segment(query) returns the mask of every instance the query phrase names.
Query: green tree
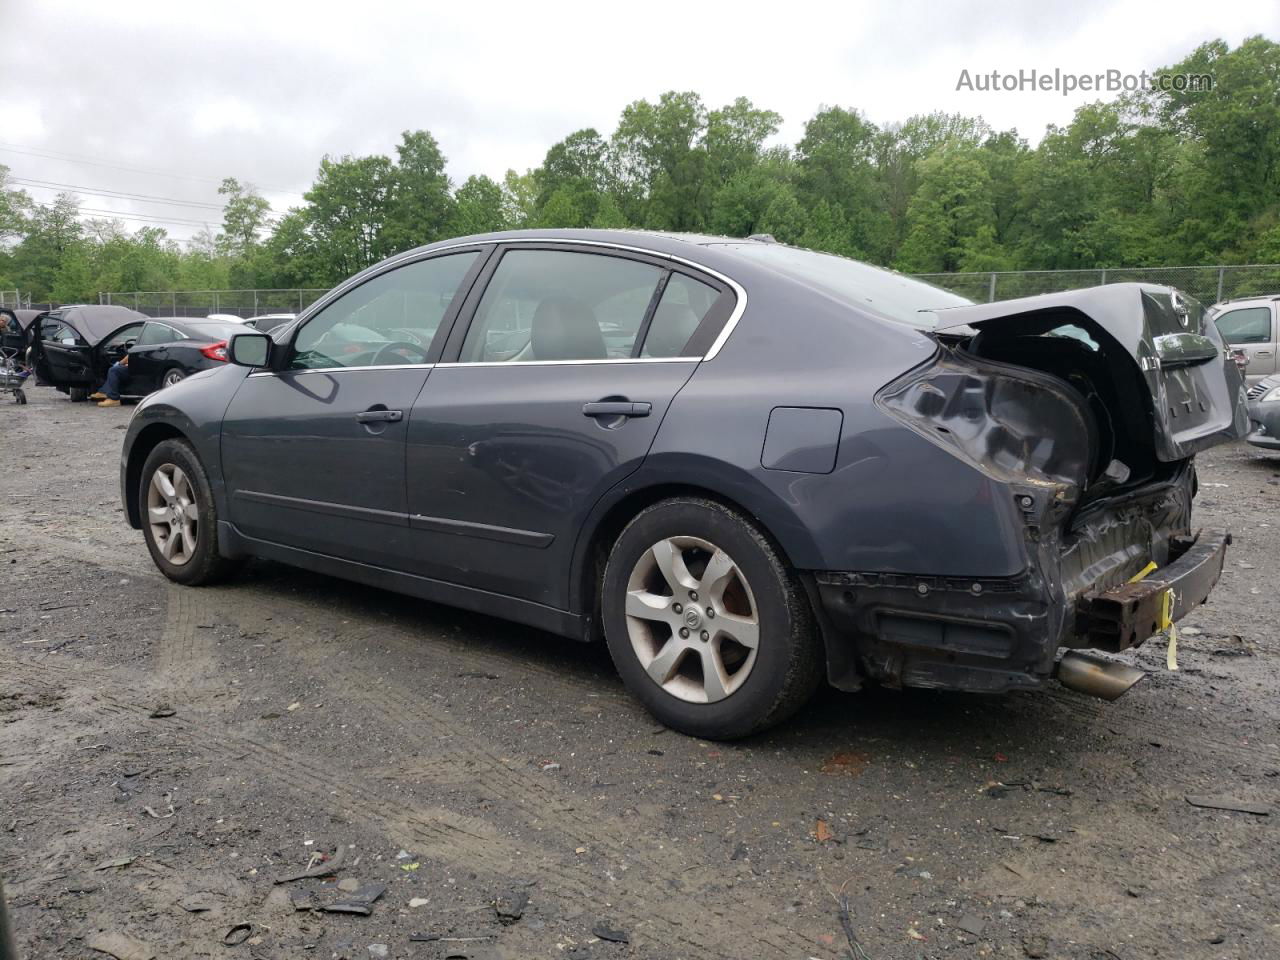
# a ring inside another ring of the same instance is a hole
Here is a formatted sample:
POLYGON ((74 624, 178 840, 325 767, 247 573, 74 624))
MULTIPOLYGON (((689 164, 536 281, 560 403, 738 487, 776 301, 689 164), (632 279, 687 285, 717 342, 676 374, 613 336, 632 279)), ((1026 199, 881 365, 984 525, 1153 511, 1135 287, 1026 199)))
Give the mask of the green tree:
POLYGON ((223 216, 223 230, 217 239, 218 249, 224 255, 234 257, 248 256, 259 243, 260 235, 268 224, 267 216, 270 211, 270 204, 250 186, 242 186, 236 178, 224 178, 217 192, 225 198, 223 216))
POLYGON ((908 232, 899 252, 897 264, 899 269, 917 272, 957 271, 981 257, 1004 259, 995 240, 995 215, 990 177, 980 155, 980 148, 962 140, 947 142, 918 163, 919 187, 912 198, 907 213, 908 232))
POLYGON ((445 172, 446 160, 436 140, 426 131, 404 131, 397 149, 398 163, 386 174, 384 223, 380 229, 378 245, 388 253, 400 252, 447 237, 447 227, 453 215, 453 200, 450 181, 445 172))
POLYGON ((499 231, 506 228, 503 190, 495 181, 483 175, 473 175, 458 189, 454 197, 453 215, 447 232, 454 236, 461 236, 499 231))

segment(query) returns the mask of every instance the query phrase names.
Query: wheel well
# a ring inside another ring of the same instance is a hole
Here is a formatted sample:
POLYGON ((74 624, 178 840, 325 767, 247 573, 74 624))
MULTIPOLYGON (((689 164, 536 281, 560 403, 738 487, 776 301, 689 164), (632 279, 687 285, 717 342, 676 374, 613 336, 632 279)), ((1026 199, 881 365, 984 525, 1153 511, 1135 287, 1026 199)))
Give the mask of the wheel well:
POLYGON ((153 449, 166 439, 186 439, 182 432, 169 424, 157 423, 144 428, 133 442, 126 467, 125 488, 124 492, 127 517, 131 525, 135 528, 141 528, 141 519, 139 497, 139 487, 143 465, 153 449))
POLYGON ((612 506, 595 526, 581 563, 577 593, 579 601, 574 607, 582 612, 588 629, 583 640, 603 640, 603 629, 599 606, 604 569, 610 549, 628 523, 644 509, 662 500, 691 496, 717 502, 749 519, 769 541, 785 564, 790 568, 791 562, 786 552, 762 521, 739 503, 715 491, 694 485, 680 484, 662 484, 634 491, 612 506))

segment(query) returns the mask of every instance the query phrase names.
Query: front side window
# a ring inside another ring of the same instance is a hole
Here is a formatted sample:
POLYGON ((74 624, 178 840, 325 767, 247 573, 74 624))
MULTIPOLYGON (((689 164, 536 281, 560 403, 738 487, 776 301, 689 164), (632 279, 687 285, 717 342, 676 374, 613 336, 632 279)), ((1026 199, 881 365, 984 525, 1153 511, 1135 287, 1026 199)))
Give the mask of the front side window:
POLYGON ((137 345, 142 346, 158 345, 177 341, 181 336, 171 327, 165 324, 151 322, 144 325, 137 341, 137 345))
POLYGON ((1261 307, 1245 308, 1228 311, 1215 318, 1217 325, 1224 339, 1231 345, 1269 343, 1271 339, 1271 307, 1261 307))
POLYGON ((52 318, 45 318, 41 323, 41 340, 52 342, 59 342, 66 338, 75 338, 75 333, 71 328, 60 320, 52 318))
POLYGON ((664 271, 652 265, 614 256, 567 251, 511 250, 505 253, 486 289, 467 334, 460 357, 461 362, 546 361, 622 359, 632 357, 636 339, 664 271))
POLYGON ((376 276, 338 298, 312 317, 299 331, 294 341, 291 369, 307 369, 424 363, 435 337, 464 277, 479 255, 477 250, 413 262, 376 276))
POLYGON ((688 356, 687 347, 694 332, 719 298, 720 292, 707 284, 675 272, 668 282, 650 323, 640 355, 644 357, 673 357, 688 356))
POLYGON ((140 336, 140 330, 145 328, 143 324, 126 326, 115 333, 102 344, 102 350, 109 351, 133 345, 140 336))

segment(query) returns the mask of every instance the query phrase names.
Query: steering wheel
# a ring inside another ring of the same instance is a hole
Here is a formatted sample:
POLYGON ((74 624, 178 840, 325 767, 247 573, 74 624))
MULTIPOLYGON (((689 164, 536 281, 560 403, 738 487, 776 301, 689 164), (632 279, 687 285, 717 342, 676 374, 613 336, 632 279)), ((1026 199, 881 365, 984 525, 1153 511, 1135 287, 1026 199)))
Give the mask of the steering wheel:
MULTIPOLYGON (((370 361, 371 365, 381 365, 384 361, 384 355, 389 355, 407 349, 419 355, 421 360, 407 362, 424 362, 428 351, 422 346, 405 341, 391 341, 381 346, 370 361)), ((400 359, 407 360, 401 352, 400 359)))

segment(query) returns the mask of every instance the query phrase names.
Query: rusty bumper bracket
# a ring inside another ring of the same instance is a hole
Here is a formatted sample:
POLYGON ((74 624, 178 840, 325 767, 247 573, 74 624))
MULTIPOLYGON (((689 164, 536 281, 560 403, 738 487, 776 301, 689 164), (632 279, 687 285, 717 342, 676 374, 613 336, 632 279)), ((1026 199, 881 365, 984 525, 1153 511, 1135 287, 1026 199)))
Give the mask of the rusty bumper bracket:
POLYGON ((1177 621, 1193 608, 1204 602, 1220 577, 1231 536, 1226 530, 1201 531, 1193 538, 1183 538, 1171 546, 1176 559, 1141 580, 1086 595, 1080 601, 1077 612, 1078 633, 1084 640, 1083 646, 1115 652, 1139 645, 1151 636, 1160 632, 1166 591, 1171 593, 1170 620, 1177 621))

